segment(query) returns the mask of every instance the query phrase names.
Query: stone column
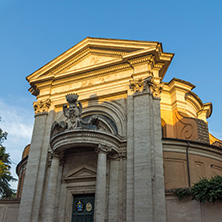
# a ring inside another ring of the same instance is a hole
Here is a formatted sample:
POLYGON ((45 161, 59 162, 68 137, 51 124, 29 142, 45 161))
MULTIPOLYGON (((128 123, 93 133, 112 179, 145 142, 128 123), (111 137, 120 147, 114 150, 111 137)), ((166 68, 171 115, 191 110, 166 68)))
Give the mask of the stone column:
POLYGON ((118 184, 118 212, 117 221, 120 222, 126 221, 126 166, 125 168, 126 162, 125 164, 126 156, 126 151, 124 151, 119 153, 119 163, 118 184))
POLYGON ((164 187, 163 168, 163 159, 161 133, 160 102, 160 94, 162 87, 162 85, 156 76, 156 80, 151 72, 148 77, 144 79, 130 80, 130 87, 133 92, 128 92, 127 115, 131 117, 127 124, 127 131, 129 131, 127 139, 127 184, 127 209, 127 221, 135 222, 139 221, 166 222, 165 199, 164 187), (133 202, 133 207, 128 204, 133 202), (128 216, 128 212, 130 213, 130 217, 128 216))
POLYGON ((43 199, 45 194, 42 192, 45 188, 43 187, 47 184, 45 183, 46 179, 46 176, 48 168, 48 151, 50 148, 50 137, 49 137, 51 130, 51 126, 54 120, 54 116, 55 112, 51 111, 48 115, 45 126, 44 135, 44 139, 42 142, 41 157, 40 155, 39 167, 35 192, 35 196, 33 204, 32 217, 32 222, 37 222, 41 221, 42 213, 42 211, 45 207, 43 199))
POLYGON ((56 154, 53 154, 51 168, 50 173, 50 177, 49 182, 47 204, 46 213, 46 217, 44 221, 49 222, 53 222, 54 220, 55 211, 56 195, 57 195, 56 192, 58 177, 59 168, 60 156, 56 154))
POLYGON ((129 222, 133 222, 134 220, 134 120, 134 112, 133 97, 133 93, 129 88, 128 92, 127 103, 127 158, 126 177, 126 198, 127 196, 126 205, 126 221, 129 222))
POLYGON ((107 159, 107 155, 111 150, 111 148, 104 145, 99 144, 97 148, 96 147, 96 152, 98 153, 97 172, 96 184, 95 203, 95 211, 94 216, 95 222, 103 222, 105 221, 106 199, 106 173, 107 159))
POLYGON ((118 220, 118 194, 119 196, 118 190, 119 168, 119 156, 117 153, 116 155, 110 158, 109 176, 109 188, 108 213, 108 221, 111 222, 117 222, 118 220))
POLYGON ((51 101, 48 99, 40 101, 34 103, 35 116, 35 120, 30 149, 29 154, 29 159, 27 165, 26 173, 24 182, 22 195, 19 210, 18 222, 25 222, 36 221, 33 218, 34 204, 36 196, 36 188, 38 184, 38 179, 39 171, 41 164, 41 159, 42 151, 44 148, 44 141, 46 134, 46 126, 48 118, 48 111, 51 104, 51 101))

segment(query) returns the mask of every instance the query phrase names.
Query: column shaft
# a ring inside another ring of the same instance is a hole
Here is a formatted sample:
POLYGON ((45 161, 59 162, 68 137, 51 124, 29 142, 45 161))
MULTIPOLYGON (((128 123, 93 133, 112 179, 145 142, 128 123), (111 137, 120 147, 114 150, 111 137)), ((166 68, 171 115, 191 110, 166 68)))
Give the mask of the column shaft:
POLYGON ((108 221, 111 222, 117 222, 118 220, 118 199, 119 192, 118 194, 119 184, 119 174, 118 176, 119 170, 119 160, 118 158, 116 159, 111 160, 110 164, 109 175, 109 196, 108 215, 108 221))
POLYGON ((106 170, 107 154, 101 151, 100 151, 98 155, 97 175, 96 184, 95 204, 95 222, 104 222, 105 218, 105 214, 106 204, 105 199, 106 201, 106 170))
POLYGON ((54 214, 56 198, 56 191, 58 178, 59 164, 59 157, 56 155, 54 155, 52 161, 52 163, 50 173, 49 187, 48 192, 46 215, 46 217, 45 221, 48 222, 53 222, 54 220, 54 214))
POLYGON ((18 222, 28 222, 32 221, 32 217, 34 201, 36 193, 35 194, 37 183, 38 173, 40 165, 41 153, 43 142, 45 135, 45 128, 48 114, 46 113, 41 115, 36 115, 32 138, 29 155, 29 160, 27 164, 27 166, 23 189, 20 206, 19 211, 18 222))

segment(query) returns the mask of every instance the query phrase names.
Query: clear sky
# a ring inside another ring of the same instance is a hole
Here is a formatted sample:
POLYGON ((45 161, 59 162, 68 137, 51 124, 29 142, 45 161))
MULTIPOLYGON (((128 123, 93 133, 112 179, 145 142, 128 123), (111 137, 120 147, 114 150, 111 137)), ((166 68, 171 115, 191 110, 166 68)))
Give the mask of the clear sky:
MULTIPOLYGON (((163 81, 168 81, 175 77, 188 81, 196 85, 194 92, 200 97, 203 102, 213 102, 213 115, 208 119, 210 132, 222 139, 222 120, 221 116, 222 104, 221 99, 222 73, 220 65, 222 64, 222 0, 216 0, 177 0, 159 1, 139 0, 135 1, 115 0, 110 1, 70 0, 40 0, 36 1, 24 0, 0 0, 0 76, 0 115, 2 119, 0 127, 9 133, 8 139, 4 144, 11 156, 13 163, 19 163, 23 149, 30 141, 34 119, 32 104, 35 99, 28 91, 29 85, 24 78, 86 37, 99 37, 138 40, 155 41, 162 41, 164 51, 176 54, 163 81)), ((13 164, 13 176, 15 168, 15 164, 13 164)), ((13 184, 14 189, 17 184, 13 184)))

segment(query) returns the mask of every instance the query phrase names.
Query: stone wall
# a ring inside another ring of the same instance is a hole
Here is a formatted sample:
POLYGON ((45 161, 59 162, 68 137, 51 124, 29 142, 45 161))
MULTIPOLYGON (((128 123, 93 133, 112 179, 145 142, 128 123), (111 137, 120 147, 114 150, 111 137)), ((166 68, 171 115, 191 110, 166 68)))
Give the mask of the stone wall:
POLYGON ((218 147, 207 144, 183 140, 164 138, 163 141, 164 172, 165 188, 166 190, 171 189, 182 188, 191 186, 202 178, 210 178, 218 175, 222 176, 222 166, 221 168, 222 161, 222 149, 218 147))
MULTIPOLYGON (((217 222, 221 220, 222 216, 222 212, 221 210, 222 206, 222 202, 217 202, 214 204, 210 203, 202 204, 194 200, 192 202, 191 198, 187 198, 180 201, 175 195, 170 194, 166 194, 166 202, 167 218, 167 222, 217 222)), ((19 201, 15 200, 5 201, 0 200, 0 222, 15 222, 17 217, 18 217, 19 201)))
POLYGON ((209 203, 201 204, 198 202, 194 200, 192 202, 191 198, 186 198, 182 200, 179 200, 175 195, 169 194, 170 195, 166 195, 166 202, 167 218, 167 222, 217 222, 221 221, 222 216, 222 212, 221 210, 222 206, 222 202, 209 203))
POLYGON ((0 222, 13 222, 17 221, 19 207, 20 201, 18 200, 0 200, 0 222))

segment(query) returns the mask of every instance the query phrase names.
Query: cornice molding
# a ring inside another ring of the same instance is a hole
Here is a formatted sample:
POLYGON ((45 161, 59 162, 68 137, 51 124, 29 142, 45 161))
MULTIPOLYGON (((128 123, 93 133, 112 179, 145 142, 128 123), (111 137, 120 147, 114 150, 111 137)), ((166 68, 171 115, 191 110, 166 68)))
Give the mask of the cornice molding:
POLYGON ((61 63, 60 63, 58 68, 54 70, 50 70, 50 72, 54 72, 52 73, 56 74, 63 71, 64 70, 68 68, 72 65, 74 64, 89 54, 90 54, 90 48, 88 48, 86 49, 78 55, 76 56, 77 55, 73 55, 70 59, 69 57, 68 61, 65 60, 61 63))
POLYGON ((164 67, 165 63, 158 63, 154 64, 153 70, 157 70, 158 71, 162 69, 164 67))
MULTIPOLYGON (((189 141, 190 145, 189 152, 189 154, 206 157, 222 161, 222 149, 219 147, 203 143, 193 141, 189 141)), ((171 152, 186 153, 187 146, 188 140, 184 140, 169 138, 164 138, 163 140, 162 138, 163 150, 165 152, 171 152)))
POLYGON ((131 65, 133 65, 146 62, 153 62, 154 60, 154 56, 152 55, 146 55, 148 56, 144 56, 133 59, 130 59, 128 60, 131 65))
POLYGON ((109 50, 95 49, 89 47, 86 49, 78 55, 73 55, 72 57, 68 59, 68 61, 65 60, 61 63, 60 63, 59 67, 49 71, 47 72, 53 72, 54 74, 58 74, 58 73, 70 68, 70 66, 71 66, 78 62, 85 57, 90 54, 97 53, 95 54, 112 55, 116 55, 121 56, 126 54, 125 52, 121 52, 109 50))
MULTIPOLYGON (((78 69, 78 73, 87 72, 98 69, 107 68, 107 66, 120 65, 120 63, 124 63, 129 60, 133 59, 130 63, 135 64, 147 61, 146 55, 153 55, 157 56, 158 63, 162 63, 160 57, 162 57, 163 63, 167 62, 167 68, 174 54, 170 53, 163 53, 161 44, 157 42, 138 41, 124 40, 91 38, 87 38, 82 41, 59 56, 54 59, 50 62, 26 78, 32 84, 49 79, 60 78, 56 75, 61 72, 80 60, 84 57, 91 53, 112 55, 118 57, 114 61, 106 62, 101 63, 99 66, 96 65, 82 69, 78 69), (144 58, 138 58, 142 56, 144 58)), ((162 65, 158 64, 154 69, 161 69, 162 65)), ((66 74, 70 75, 74 75, 77 73, 72 71, 66 74)), ((33 84, 31 91, 36 94, 36 92, 32 90, 33 88, 33 84)), ((61 75, 62 78, 67 75, 61 75)))
POLYGON ((104 144, 108 147, 112 147, 112 150, 114 150, 118 153, 120 145, 121 144, 121 140, 116 136, 106 132, 102 131, 97 131, 88 129, 84 129, 76 128, 77 129, 62 132, 53 136, 50 142, 51 147, 53 151, 57 153, 61 153, 67 149, 77 147, 82 147, 86 146, 93 147, 97 147, 99 143, 100 144, 104 144))

